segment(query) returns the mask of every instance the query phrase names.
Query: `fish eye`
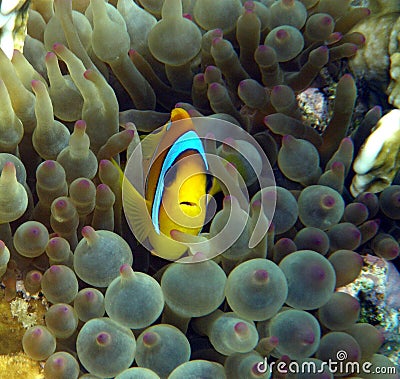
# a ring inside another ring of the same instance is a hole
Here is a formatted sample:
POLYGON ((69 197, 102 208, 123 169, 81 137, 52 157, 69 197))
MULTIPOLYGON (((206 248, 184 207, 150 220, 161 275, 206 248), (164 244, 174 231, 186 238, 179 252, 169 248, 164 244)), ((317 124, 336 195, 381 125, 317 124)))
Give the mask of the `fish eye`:
POLYGON ((170 187, 173 183, 175 180, 177 172, 177 165, 175 164, 169 168, 164 177, 164 187, 170 187))

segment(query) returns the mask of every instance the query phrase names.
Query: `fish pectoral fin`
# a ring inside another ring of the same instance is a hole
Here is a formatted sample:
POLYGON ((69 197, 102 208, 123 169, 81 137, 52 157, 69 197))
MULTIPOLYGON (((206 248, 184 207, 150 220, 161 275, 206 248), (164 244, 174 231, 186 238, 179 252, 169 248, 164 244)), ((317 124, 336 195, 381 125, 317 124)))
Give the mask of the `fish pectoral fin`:
POLYGON ((123 206, 126 217, 132 231, 139 242, 142 243, 149 235, 152 230, 152 226, 151 219, 149 214, 147 201, 143 197, 126 177, 121 168, 115 160, 111 158, 111 161, 118 170, 120 176, 119 181, 122 189, 123 201, 123 206))
POLYGON ((125 214, 129 224, 137 240, 141 243, 149 236, 152 230, 152 225, 150 216, 148 210, 147 201, 143 197, 129 181, 125 178, 122 185, 123 197, 123 205, 125 214))

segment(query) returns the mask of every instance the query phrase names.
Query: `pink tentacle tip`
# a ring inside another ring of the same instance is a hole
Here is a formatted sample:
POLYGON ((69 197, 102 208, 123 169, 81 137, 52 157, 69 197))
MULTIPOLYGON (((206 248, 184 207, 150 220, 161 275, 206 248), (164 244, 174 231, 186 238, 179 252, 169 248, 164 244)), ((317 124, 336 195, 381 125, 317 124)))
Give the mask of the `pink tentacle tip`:
POLYGON ((67 206, 68 205, 66 200, 62 199, 61 199, 57 201, 56 200, 55 207, 58 211, 59 210, 65 209, 67 206))
POLYGON ((275 35, 278 40, 283 40, 288 38, 289 37, 289 33, 284 29, 280 29, 276 31, 275 35))
POLYGON ((215 46, 219 44, 223 39, 222 37, 216 37, 212 39, 212 46, 215 46))
POLYGON ((333 21, 331 17, 330 16, 326 16, 321 19, 321 24, 324 25, 331 25, 333 21))
POLYGON ((315 341, 315 336, 313 332, 311 331, 310 331, 305 335, 303 340, 304 344, 312 345, 315 341))
POLYGON ((286 135, 282 137, 282 144, 285 145, 292 143, 295 139, 293 136, 289 135, 286 135))
POLYGON ((107 333, 106 332, 102 332, 97 335, 96 340, 97 341, 99 345, 108 345, 111 341, 111 336, 107 333))
POLYGON ((266 282, 268 280, 269 276, 268 272, 266 270, 262 269, 259 269, 254 272, 254 277, 257 281, 262 282, 266 282))
POLYGON ((146 332, 143 336, 143 342, 146 346, 150 346, 155 344, 157 341, 158 337, 156 333, 152 332, 146 332))
POLYGON ((107 185, 103 183, 99 184, 97 187, 97 191, 104 192, 109 190, 109 189, 108 185, 107 185))
MULTIPOLYGON (((194 78, 195 81, 200 83, 204 83, 205 81, 205 74, 203 73, 198 73, 200 74, 196 74, 194 78)), ((206 69, 207 71, 208 66, 206 69)))
POLYGON ((88 179, 82 179, 78 181, 78 187, 83 188, 85 189, 90 188, 91 183, 90 182, 88 179))
POLYGON ((209 71, 213 71, 217 69, 217 67, 213 65, 210 65, 206 67, 205 72, 206 73, 211 72, 209 71))
POLYGON ((359 42, 360 44, 364 44, 366 41, 366 37, 362 34, 360 34, 360 38, 359 42))
POLYGON ((276 347, 277 345, 278 347, 279 342, 279 338, 276 336, 271 336, 269 340, 270 344, 276 347))
POLYGON ((43 164, 44 167, 48 169, 54 169, 56 166, 56 162, 52 160, 46 160, 43 164))
POLYGON ((358 51, 359 48, 358 47, 356 44, 352 44, 352 46, 350 46, 350 52, 354 54, 358 51))
POLYGON ((199 117, 199 115, 198 111, 194 109, 191 109, 187 111, 189 115, 191 118, 198 117, 199 117))
POLYGON ((328 207, 332 207, 334 206, 336 202, 334 197, 330 195, 327 195, 323 197, 322 201, 322 205, 328 207))
POLYGON ((61 43, 55 43, 54 45, 53 43, 52 49, 57 53, 59 53, 66 49, 66 47, 61 43))
POLYGON ((109 161, 110 160, 104 159, 100 161, 99 164, 99 168, 101 169, 105 169, 111 165, 113 164, 109 161))
POLYGON ((213 91, 217 90, 223 86, 220 83, 214 82, 213 83, 209 84, 209 89, 213 91))
POLYGON ((193 18, 191 14, 189 13, 184 13, 183 16, 183 18, 185 18, 191 21, 193 21, 193 18))
POLYGON ((249 0, 251 1, 246 1, 243 6, 244 6, 245 10, 248 11, 253 11, 255 9, 255 5, 254 1, 249 0))
POLYGON ((36 237, 40 235, 41 233, 40 234, 40 229, 37 227, 32 227, 30 230, 30 234, 32 237, 36 237))
POLYGON ((85 79, 89 80, 93 79, 93 70, 89 69, 85 71, 83 75, 85 79))
POLYGON ((49 272, 52 274, 57 275, 61 272, 62 268, 58 265, 52 265, 51 267, 50 265, 49 272))
POLYGON ((86 239, 90 239, 92 236, 96 234, 96 231, 90 226, 88 225, 83 227, 81 232, 83 237, 86 239))
POLYGON ((85 292, 85 297, 88 302, 93 302, 95 298, 96 297, 94 292, 91 290, 85 292))
POLYGON ((231 137, 228 137, 224 139, 223 142, 225 146, 228 145, 230 147, 235 147, 236 145, 235 139, 231 137))
POLYGON ((45 61, 47 62, 52 59, 56 58, 56 54, 53 52, 47 52, 45 57, 45 61))
POLYGON ((343 169, 344 171, 344 166, 342 162, 338 161, 336 161, 332 164, 331 169, 334 171, 341 171, 343 169))
POLYGON ((43 333, 42 329, 39 327, 35 328, 32 332, 32 335, 37 338, 41 337, 43 333))
POLYGON ((35 79, 36 80, 32 80, 31 83, 32 89, 35 90, 39 89, 40 83, 41 83, 40 81, 35 79))
POLYGON ((15 168, 15 166, 12 162, 8 161, 4 164, 4 168, 2 169, 6 169, 10 170, 14 168, 15 168))
POLYGON ((249 331, 248 325, 244 322, 239 322, 235 324, 234 327, 235 332, 240 335, 244 335, 248 333, 249 331))
POLYGON ((62 314, 66 314, 70 312, 69 308, 66 306, 60 306, 58 309, 59 313, 62 314))
POLYGON ((82 130, 86 130, 86 122, 83 120, 78 120, 75 122, 74 129, 82 130))
POLYGON ((42 278, 42 274, 39 272, 35 272, 31 274, 31 280, 36 282, 40 282, 42 278))
POLYGON ((201 262, 207 259, 206 255, 202 252, 196 252, 193 257, 193 261, 196 262, 201 262))
POLYGON ((272 49, 271 47, 263 44, 261 45, 259 45, 256 50, 260 52, 267 52, 267 51, 272 49))
POLYGON ((130 276, 133 272, 132 267, 128 264, 123 264, 119 269, 121 276, 130 276))
POLYGON ((126 134, 132 139, 134 138, 135 134, 135 130, 131 129, 127 129, 123 132, 126 134))
POLYGON ((4 248, 6 247, 5 244, 1 239, 0 241, 0 250, 6 249, 4 248))
POLYGON ((60 358, 57 358, 53 361, 54 365, 58 367, 59 369, 63 368, 66 364, 66 362, 64 358, 62 357, 58 357, 60 358))
POLYGON ((282 91, 284 87, 281 85, 277 85, 273 87, 271 91, 271 93, 275 95, 278 94, 282 91))

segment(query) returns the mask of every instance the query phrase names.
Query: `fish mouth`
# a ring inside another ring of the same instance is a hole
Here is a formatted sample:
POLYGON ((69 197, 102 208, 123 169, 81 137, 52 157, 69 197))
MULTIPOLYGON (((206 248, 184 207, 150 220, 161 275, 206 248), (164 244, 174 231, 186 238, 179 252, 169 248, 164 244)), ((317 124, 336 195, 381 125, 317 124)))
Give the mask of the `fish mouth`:
POLYGON ((197 204, 193 202, 187 201, 183 201, 179 203, 181 204, 180 205, 190 206, 193 207, 197 206, 197 204))
POLYGON ((178 204, 181 208, 181 209, 187 216, 192 217, 196 217, 200 215, 201 213, 201 209, 199 205, 197 203, 189 201, 182 201, 178 204))

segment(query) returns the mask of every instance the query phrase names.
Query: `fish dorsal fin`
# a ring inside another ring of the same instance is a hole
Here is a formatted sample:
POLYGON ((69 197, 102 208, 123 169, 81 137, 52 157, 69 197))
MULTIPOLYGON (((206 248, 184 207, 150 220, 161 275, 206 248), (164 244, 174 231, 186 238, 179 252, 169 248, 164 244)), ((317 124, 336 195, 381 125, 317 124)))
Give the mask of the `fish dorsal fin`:
POLYGON ((174 108, 171 112, 171 116, 169 121, 162 127, 160 128, 158 132, 154 132, 148 135, 143 139, 141 143, 143 159, 150 160, 155 154, 160 143, 165 136, 165 134, 169 131, 171 126, 173 122, 185 119, 190 119, 190 116, 187 111, 181 108, 174 108))
POLYGON ((191 118, 188 112, 182 108, 173 108, 171 112, 171 118, 172 122, 184 119, 189 119, 191 118))
POLYGON ((148 160, 150 160, 153 156, 166 132, 166 127, 168 124, 164 126, 157 132, 154 132, 146 136, 141 142, 142 153, 143 159, 148 160))

